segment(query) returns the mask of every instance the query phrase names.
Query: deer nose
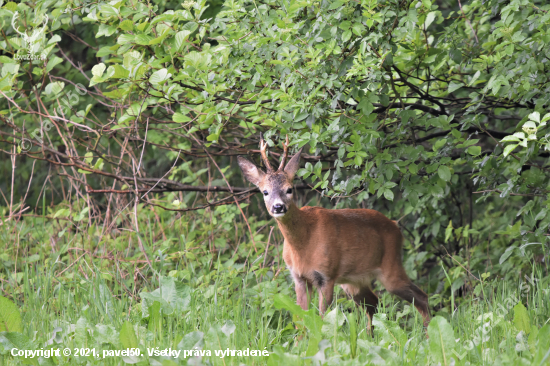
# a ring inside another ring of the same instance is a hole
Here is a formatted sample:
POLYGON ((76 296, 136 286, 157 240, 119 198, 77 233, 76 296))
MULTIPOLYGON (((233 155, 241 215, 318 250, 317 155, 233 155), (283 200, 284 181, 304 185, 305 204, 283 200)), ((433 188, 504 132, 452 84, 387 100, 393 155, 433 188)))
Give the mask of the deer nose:
POLYGON ((281 203, 277 203, 273 205, 273 213, 282 213, 286 212, 286 208, 285 208, 284 204, 281 203))

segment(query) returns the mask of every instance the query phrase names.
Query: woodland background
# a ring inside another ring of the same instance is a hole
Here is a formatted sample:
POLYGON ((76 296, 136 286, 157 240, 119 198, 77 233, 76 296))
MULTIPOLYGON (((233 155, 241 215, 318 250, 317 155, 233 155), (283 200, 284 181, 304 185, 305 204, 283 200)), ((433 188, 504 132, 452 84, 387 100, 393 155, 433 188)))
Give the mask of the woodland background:
POLYGON ((461 1, 449 0, 337 0, 117 1, 44 0, 11 2, 0 1, 0 249, 0 314, 0 341, 0 362, 44 364, 264 364, 510 364, 541 365, 550 363, 549 291, 550 157, 550 6, 544 1, 514 0, 461 1), (428 294, 434 316, 426 339, 417 311, 376 287, 381 299, 373 338, 366 334, 364 314, 340 294, 330 313, 322 320, 314 308, 306 313, 296 307, 292 284, 281 257, 282 238, 256 190, 245 182, 235 160, 240 154, 259 163, 259 133, 263 131, 275 160, 280 157, 283 137, 289 135, 292 154, 304 146, 302 165, 296 181, 299 204, 337 208, 373 208, 398 221, 405 238, 404 261, 409 276, 428 294), (84 356, 26 360, 8 355, 11 349, 66 347, 116 350, 128 347, 188 349, 269 349, 270 357, 194 357, 190 359, 156 356, 99 358, 84 356))

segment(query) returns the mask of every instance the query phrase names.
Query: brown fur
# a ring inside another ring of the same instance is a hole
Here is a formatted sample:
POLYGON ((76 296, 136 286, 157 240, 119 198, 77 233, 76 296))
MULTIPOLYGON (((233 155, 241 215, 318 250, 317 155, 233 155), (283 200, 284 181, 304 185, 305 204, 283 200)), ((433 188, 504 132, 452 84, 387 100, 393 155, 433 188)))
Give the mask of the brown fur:
POLYGON ((410 281, 403 267, 401 254, 403 237, 396 223, 377 211, 368 209, 340 209, 334 210, 317 207, 308 207, 298 208, 293 200, 293 195, 287 193, 288 188, 292 188, 292 182, 298 167, 300 152, 291 159, 284 171, 263 173, 247 160, 239 157, 239 163, 247 180, 257 185, 262 192, 269 193, 264 198, 269 213, 276 218, 279 227, 284 237, 283 258, 293 276, 298 304, 306 311, 313 286, 320 291, 319 309, 323 315, 333 299, 334 285, 341 285, 345 292, 359 304, 365 307, 370 320, 376 309, 378 299, 371 289, 372 279, 378 279, 388 291, 414 304, 423 317, 426 326, 430 318, 427 295, 410 281), (273 206, 276 202, 283 204, 286 210, 282 216, 274 211, 273 206))

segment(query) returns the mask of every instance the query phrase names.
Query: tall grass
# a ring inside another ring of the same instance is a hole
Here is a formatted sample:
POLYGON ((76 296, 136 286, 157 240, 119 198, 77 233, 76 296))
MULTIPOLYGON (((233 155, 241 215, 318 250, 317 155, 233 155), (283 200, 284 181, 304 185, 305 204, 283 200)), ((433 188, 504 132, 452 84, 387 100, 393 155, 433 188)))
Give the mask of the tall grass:
POLYGON ((246 227, 226 225, 226 210, 208 218, 207 214, 178 218, 184 222, 155 221, 154 215, 143 214, 141 232, 146 256, 139 247, 134 233, 121 230, 115 235, 102 235, 100 226, 83 225, 73 220, 70 225, 34 217, 0 226, 0 238, 3 243, 1 285, 3 296, 16 304, 20 311, 23 337, 16 341, 0 332, 1 363, 8 365, 25 363, 53 365, 119 365, 125 363, 160 365, 321 365, 363 365, 368 364, 409 365, 441 364, 445 365, 550 364, 550 311, 548 277, 537 267, 513 281, 488 278, 473 279, 475 290, 454 298, 455 308, 439 306, 428 329, 423 328, 420 314, 412 307, 379 288, 380 301, 372 335, 367 331, 365 314, 338 289, 333 304, 323 319, 319 315, 313 298, 308 313, 297 309, 292 282, 281 258, 281 239, 274 233, 268 248, 269 222, 250 218, 251 227, 256 232, 254 245, 245 238, 246 227), (9 355, 18 343, 28 348, 72 349, 73 355, 48 358, 26 359, 9 355), (139 357, 74 357, 74 348, 93 348, 101 356, 104 350, 124 350, 134 339, 141 352, 139 357), (213 356, 191 357, 149 356, 147 349, 209 350, 213 356), (268 350, 270 356, 216 356, 215 350, 268 350))

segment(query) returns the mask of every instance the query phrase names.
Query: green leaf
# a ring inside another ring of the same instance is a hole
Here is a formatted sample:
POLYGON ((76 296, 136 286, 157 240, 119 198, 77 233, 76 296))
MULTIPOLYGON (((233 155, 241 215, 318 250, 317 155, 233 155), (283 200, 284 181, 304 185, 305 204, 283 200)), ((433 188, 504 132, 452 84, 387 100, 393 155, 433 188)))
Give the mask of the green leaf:
POLYGON ((443 366, 451 365, 452 351, 456 345, 453 329, 446 319, 440 316, 435 316, 430 322, 428 326, 429 343, 429 347, 431 354, 437 362, 441 362, 443 366))
POLYGON ((5 9, 11 11, 11 12, 15 12, 17 9, 17 3, 13 2, 7 2, 4 6, 5 9))
POLYGON ((344 314, 336 307, 328 313, 326 313, 323 320, 322 331, 324 337, 331 338, 338 334, 338 329, 341 327, 345 320, 344 314))
POLYGON ((470 155, 477 156, 481 154, 481 147, 479 146, 472 146, 468 147, 467 151, 470 155))
POLYGON ((98 38, 103 37, 101 36, 106 36, 108 37, 115 33, 117 29, 116 26, 112 26, 105 24, 100 24, 99 27, 98 31, 95 37, 98 38))
POLYGON ((122 327, 119 334, 119 339, 121 344, 123 348, 137 348, 139 347, 139 343, 134 331, 132 323, 128 321, 126 321, 122 326, 122 327))
POLYGON ((304 324, 309 331, 313 334, 321 334, 323 324, 323 320, 316 309, 314 308, 305 311, 302 310, 302 315, 304 324))
POLYGON ((63 60, 63 59, 56 56, 55 56, 49 60, 46 68, 46 72, 50 72, 55 66, 64 61, 63 60))
POLYGON ((157 71, 152 74, 149 80, 153 85, 157 85, 164 82, 165 81, 170 78, 172 74, 168 73, 168 69, 164 68, 157 71))
POLYGON ((131 116, 138 116, 145 110, 147 106, 141 103, 133 103, 127 111, 127 113, 131 116))
POLYGON ((11 63, 15 64, 16 62, 16 61, 6 56, 2 56, 4 55, 0 56, 0 63, 4 64, 11 63))
POLYGON ((182 27, 182 30, 186 30, 192 33, 193 32, 198 28, 198 24, 195 22, 192 21, 187 23, 182 27))
POLYGON ((36 262, 40 260, 40 256, 39 254, 36 254, 32 255, 26 258, 26 262, 29 263, 31 263, 36 262))
POLYGON ((183 350, 202 349, 202 347, 204 343, 204 333, 203 333, 199 331, 193 331, 193 332, 186 334, 177 346, 178 350, 183 350))
POLYGON ((85 159, 84 159, 89 166, 93 160, 93 153, 90 151, 88 151, 85 155, 85 159))
POLYGON ((106 68, 106 66, 104 63, 100 63, 100 64, 94 66, 91 71, 93 73, 91 74, 100 78, 103 74, 106 68))
POLYGON ((344 157, 346 150, 345 146, 343 145, 341 145, 338 150, 338 158, 341 159, 344 157))
POLYGON ((438 173, 439 177, 445 181, 450 181, 451 177, 451 173, 450 169, 446 166, 444 165, 440 165, 438 169, 438 173))
POLYGON ((506 136, 499 142, 512 142, 510 141, 516 142, 521 140, 516 136, 512 135, 508 135, 510 136, 506 136))
POLYGON ((369 98, 363 98, 357 106, 361 111, 363 114, 368 115, 374 110, 374 106, 373 105, 368 99, 369 98))
POLYGON ((224 326, 221 327, 221 331, 228 337, 232 334, 233 334, 236 329, 236 326, 231 319, 230 321, 230 319, 225 322, 224 326))
MULTIPOLYGON (((152 332, 158 332, 162 324, 162 317, 161 312, 162 306, 159 301, 153 301, 150 306, 147 306, 148 322, 148 330, 152 332)), ((145 304, 142 302, 142 311, 143 313, 143 308, 145 304)))
POLYGON ((448 88, 448 93, 451 93, 459 89, 465 85, 461 82, 459 82, 451 81, 448 88))
POLYGON ((191 121, 191 118, 187 116, 182 114, 182 113, 177 112, 173 115, 172 119, 174 122, 183 123, 191 121))
POLYGON ((102 158, 98 158, 96 162, 93 167, 96 170, 102 170, 103 168, 104 162, 102 158))
POLYGON ((507 145, 504 150, 503 155, 505 157, 506 157, 519 145, 517 144, 510 144, 512 145, 507 145))
POLYGON ((178 281, 171 277, 162 277, 160 287, 152 292, 141 292, 140 296, 142 299, 142 317, 145 318, 149 316, 148 312, 148 308, 156 301, 160 303, 163 314, 169 315, 174 313, 176 314, 180 314, 188 308, 191 300, 191 289, 186 285, 178 281))
POLYGON ((479 70, 478 70, 474 75, 468 84, 468 86, 470 86, 474 85, 475 82, 479 77, 481 73, 479 70))
POLYGON ((329 7, 329 10, 333 10, 338 8, 343 5, 343 2, 339 0, 337 0, 333 2, 332 3, 329 7))
POLYGON ((96 54, 96 57, 102 57, 113 53, 113 49, 112 51, 111 48, 113 46, 103 46, 105 47, 101 47, 96 54))
POLYGON ((453 231, 452 220, 451 221, 450 219, 449 224, 445 231, 445 238, 444 240, 446 244, 451 236, 453 231))
POLYGON ((101 13, 103 16, 108 18, 114 16, 116 17, 118 15, 119 11, 114 7, 110 5, 104 4, 101 8, 101 13))
POLYGON ((175 15, 174 14, 170 14, 170 12, 166 12, 166 13, 156 16, 151 23, 151 25, 153 25, 159 22, 165 22, 163 21, 169 22, 173 19, 175 15))
POLYGON ((68 217, 70 213, 70 210, 65 208, 61 208, 63 209, 60 209, 55 213, 53 217, 55 218, 60 217, 68 217))
POLYGON ((322 169, 322 165, 321 161, 319 161, 315 164, 314 169, 314 173, 319 177, 321 177, 322 169))
MULTIPOLYGON (((10 351, 13 349, 22 350, 36 350, 37 346, 34 342, 30 341, 26 336, 18 332, 0 332, 0 348, 2 352, 11 353, 10 351)), ((18 356, 19 361, 26 364, 39 365, 38 360, 36 356, 32 358, 25 358, 18 356)), ((3 357, 0 353, 0 357, 3 357)))
POLYGON ((524 139, 525 137, 525 133, 523 132, 517 132, 512 135, 515 136, 521 139, 524 139))
POLYGON ((451 49, 451 51, 449 53, 451 58, 456 64, 460 64, 462 61, 462 53, 460 49, 451 49))
POLYGON ((393 55, 392 53, 388 53, 385 58, 383 64, 383 66, 387 67, 393 65, 393 55))
POLYGON ((133 31, 133 21, 128 19, 127 19, 120 22, 119 27, 121 29, 125 31, 133 31))
POLYGON ((384 189, 383 194, 386 199, 393 202, 394 196, 393 192, 389 189, 384 189))
POLYGON ((377 346, 370 346, 367 353, 366 357, 367 365, 397 365, 402 364, 401 358, 393 351, 383 347, 377 346))
POLYGON ((0 332, 22 332, 23 330, 21 323, 21 316, 19 310, 15 304, 10 300, 0 295, 0 332))
POLYGON ((433 151, 437 151, 446 144, 447 140, 448 139, 439 139, 441 140, 437 140, 433 147, 433 151))
POLYGON ((311 174, 307 169, 303 168, 301 169, 299 169, 297 173, 297 176, 306 178, 311 174))
POLYGON ((216 350, 220 349, 223 350, 228 347, 229 340, 226 334, 222 331, 221 327, 217 324, 213 324, 206 333, 204 338, 207 349, 216 350))
POLYGON ((89 345, 90 335, 89 331, 90 325, 85 317, 82 317, 77 320, 75 327, 75 342, 77 346, 81 347, 85 347, 89 345))
POLYGON ((65 83, 57 81, 58 82, 53 82, 48 84, 45 89, 46 94, 49 95, 56 95, 60 93, 64 88, 65 83))
POLYGON ((538 331, 537 338, 537 348, 532 364, 535 365, 544 365, 544 360, 548 360, 549 355, 547 353, 550 348, 550 324, 546 324, 538 331))
POLYGON ((170 33, 170 28, 166 28, 159 37, 156 38, 150 41, 149 40, 149 45, 153 45, 158 44, 164 40, 170 33))
POLYGON ((517 249, 518 248, 514 246, 510 247, 509 246, 501 256, 500 255, 499 264, 505 263, 504 262, 513 254, 513 250, 517 249))
POLYGON ((288 8, 288 12, 289 14, 293 14, 297 12, 305 6, 309 5, 308 4, 307 2, 295 2, 288 8))
POLYGON ((515 326, 518 330, 523 331, 527 334, 531 333, 531 328, 529 316, 526 308, 521 302, 513 307, 514 312, 514 316, 513 321, 515 326))
POLYGON ((397 323, 386 319, 386 314, 377 313, 373 315, 372 325, 376 328, 374 328, 376 333, 381 333, 384 340, 389 344, 395 344, 400 349, 402 349, 407 341, 407 336, 405 333, 397 323))
POLYGON ((538 123, 542 122, 540 120, 540 113, 535 111, 536 112, 534 112, 530 114, 529 115, 529 119, 534 121, 538 123))
POLYGON ((180 51, 182 48, 185 42, 188 38, 189 36, 192 32, 188 30, 185 30, 178 32, 175 37, 175 44, 178 51, 180 51))
POLYGON ((458 290, 458 289, 464 285, 464 279, 462 278, 458 278, 452 283, 451 288, 451 292, 453 293, 458 290))
POLYGON ((106 73, 105 78, 118 78, 116 79, 127 78, 129 75, 129 71, 120 65, 112 65, 114 66, 109 66, 106 73))
POLYGON ((539 333, 537 326, 533 327, 530 334, 529 333, 528 343, 532 354, 535 354, 536 349, 537 345, 538 331, 539 333))
POLYGON ((136 35, 125 34, 123 35, 122 35, 118 38, 117 43, 121 45, 125 45, 134 42, 135 36, 136 35))
POLYGON ((300 306, 296 304, 295 300, 291 299, 288 295, 280 294, 281 293, 274 295, 274 304, 275 308, 280 309, 284 309, 290 312, 291 314, 296 315, 300 315, 304 313, 300 306))
POLYGON ((426 19, 424 23, 425 28, 427 29, 435 19, 437 13, 438 12, 434 11, 427 14, 426 19))
POLYGON ((153 37, 144 34, 140 34, 135 37, 135 42, 140 45, 149 45, 149 42, 154 39, 153 38, 153 37))
POLYGON ((342 42, 348 42, 352 35, 352 31, 350 30, 346 30, 342 35, 342 42))

